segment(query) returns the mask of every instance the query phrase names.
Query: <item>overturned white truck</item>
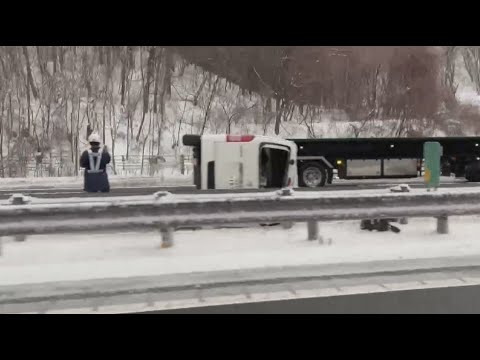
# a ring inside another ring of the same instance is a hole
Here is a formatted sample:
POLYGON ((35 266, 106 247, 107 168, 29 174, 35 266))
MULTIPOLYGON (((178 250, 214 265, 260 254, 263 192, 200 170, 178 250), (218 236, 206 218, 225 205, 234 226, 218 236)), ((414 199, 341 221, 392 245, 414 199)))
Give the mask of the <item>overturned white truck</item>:
POLYGON ((183 140, 184 145, 193 147, 193 157, 194 183, 197 189, 245 189, 297 187, 297 169, 296 165, 297 151, 297 145, 290 141, 272 137, 248 135, 184 135, 183 140))

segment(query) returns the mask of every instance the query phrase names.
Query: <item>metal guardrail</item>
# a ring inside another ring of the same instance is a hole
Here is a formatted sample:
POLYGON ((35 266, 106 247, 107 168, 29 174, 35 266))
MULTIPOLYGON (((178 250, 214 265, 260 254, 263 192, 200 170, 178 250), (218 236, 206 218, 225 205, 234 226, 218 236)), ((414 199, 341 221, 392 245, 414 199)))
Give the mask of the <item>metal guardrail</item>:
POLYGON ((320 240, 318 234, 318 221, 378 219, 410 217, 437 217, 437 233, 448 233, 448 216, 476 215, 480 213, 480 192, 476 191, 453 193, 401 193, 372 196, 371 194, 350 196, 331 194, 327 196, 317 193, 305 193, 290 195, 286 190, 270 193, 206 195, 191 197, 178 196, 163 192, 154 194, 149 200, 125 199, 121 201, 107 198, 103 201, 89 202, 42 204, 22 204, 21 196, 13 200, 13 204, 0 206, 0 236, 18 236, 22 241, 26 235, 68 232, 109 231, 158 229, 162 235, 162 248, 173 245, 173 233, 176 229, 187 228, 201 228, 205 226, 220 226, 228 224, 288 223, 301 222, 308 222, 308 240, 320 240))

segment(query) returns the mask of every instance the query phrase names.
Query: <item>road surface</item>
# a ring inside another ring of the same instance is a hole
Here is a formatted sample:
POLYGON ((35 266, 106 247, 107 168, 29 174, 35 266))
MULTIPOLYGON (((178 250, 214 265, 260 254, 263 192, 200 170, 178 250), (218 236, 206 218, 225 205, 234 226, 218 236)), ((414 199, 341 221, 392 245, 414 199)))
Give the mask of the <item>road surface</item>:
MULTIPOLYGON (((272 189, 266 189, 262 190, 256 189, 218 190, 198 190, 191 186, 154 186, 113 188, 107 196, 138 196, 149 195, 159 191, 167 191, 176 194, 192 194, 201 193, 205 194, 236 193, 243 193, 265 191, 272 191, 272 189)), ((20 189, 10 190, 0 189, 0 200, 8 199, 13 193, 20 193, 39 198, 57 198, 80 197, 93 197, 97 196, 102 197, 106 195, 100 193, 96 194, 86 193, 80 189, 64 188, 52 189, 33 189, 20 189)), ((294 191, 321 191, 352 190, 382 189, 397 185, 400 182, 373 182, 351 181, 343 181, 323 187, 313 189, 311 188, 299 188, 294 191)), ((452 182, 441 183, 441 188, 473 188, 480 187, 480 183, 474 183, 458 181, 452 182)), ((425 188, 425 186, 421 181, 408 184, 412 188, 425 188)))
POLYGON ((140 312, 144 314, 394 314, 473 314, 480 313, 480 285, 447 287, 384 292, 380 292, 299 299, 294 299, 233 304, 160 311, 152 311, 140 312))
POLYGON ((115 313, 480 313, 480 257, 441 258, 426 260, 390 261, 360 264, 342 264, 322 266, 301 266, 286 268, 269 268, 201 273, 174 274, 159 276, 59 283, 26 284, 0 287, 0 313, 81 313, 92 314, 115 313))

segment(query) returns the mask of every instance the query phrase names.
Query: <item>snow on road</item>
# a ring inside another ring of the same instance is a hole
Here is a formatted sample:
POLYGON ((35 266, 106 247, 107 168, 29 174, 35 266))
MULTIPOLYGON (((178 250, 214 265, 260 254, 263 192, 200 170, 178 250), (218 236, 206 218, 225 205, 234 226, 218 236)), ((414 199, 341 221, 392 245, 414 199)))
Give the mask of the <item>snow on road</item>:
MULTIPOLYGON (((83 176, 77 177, 50 177, 28 178, 0 178, 0 190, 12 191, 25 189, 34 190, 57 189, 76 189, 81 190, 83 187, 83 176)), ((170 174, 163 177, 157 176, 122 176, 110 175, 109 177, 112 188, 125 187, 131 187, 154 186, 162 187, 175 186, 193 186, 193 175, 170 174)), ((417 178, 395 179, 377 179, 351 180, 337 179, 328 187, 345 186, 371 186, 386 187, 400 183, 417 184, 423 184, 424 180, 422 176, 417 178)), ((465 179, 461 178, 445 177, 441 177, 441 184, 460 184, 465 183, 465 179)))
POLYGON ((32 236, 25 242, 15 242, 4 238, 3 254, 0 258, 0 285, 7 285, 45 282, 128 277, 198 272, 205 271, 246 269, 279 266, 335 264, 381 260, 416 259, 455 256, 480 255, 480 243, 477 234, 480 229, 480 216, 451 218, 449 235, 440 235, 435 232, 435 219, 412 219, 408 225, 400 225, 402 233, 359 231, 359 221, 320 223, 321 233, 325 241, 323 245, 316 241, 310 242, 306 240, 306 224, 298 224, 288 230, 277 227, 191 231, 178 231, 175 235, 175 247, 161 250, 159 233, 135 233, 76 235, 72 234, 41 236, 32 236))
MULTIPOLYGON (((0 190, 31 189, 29 190, 49 189, 53 188, 58 189, 82 189, 84 180, 82 176, 76 177, 49 177, 27 178, 0 178, 0 190)), ((109 178, 112 187, 157 186, 173 186, 192 185, 193 181, 193 175, 167 174, 163 178, 160 176, 122 176, 110 175, 109 178)))

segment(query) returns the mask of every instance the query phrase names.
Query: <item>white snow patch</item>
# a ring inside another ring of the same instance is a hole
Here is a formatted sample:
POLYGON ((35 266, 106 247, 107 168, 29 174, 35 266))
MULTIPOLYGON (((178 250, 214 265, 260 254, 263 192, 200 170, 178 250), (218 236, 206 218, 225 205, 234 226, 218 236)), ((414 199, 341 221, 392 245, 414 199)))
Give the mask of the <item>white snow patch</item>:
POLYGON ((456 95, 459 102, 476 106, 480 106, 480 95, 472 88, 467 88, 460 91, 456 95))

